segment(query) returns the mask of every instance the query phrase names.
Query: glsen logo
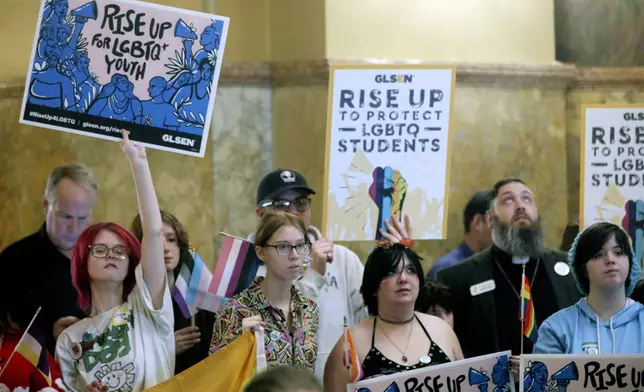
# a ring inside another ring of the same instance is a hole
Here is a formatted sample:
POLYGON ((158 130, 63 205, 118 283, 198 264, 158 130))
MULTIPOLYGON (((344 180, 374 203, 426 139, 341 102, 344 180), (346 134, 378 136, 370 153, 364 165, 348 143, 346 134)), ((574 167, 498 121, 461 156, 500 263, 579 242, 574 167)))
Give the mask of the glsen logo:
POLYGON ((634 113, 636 112, 626 112, 628 113, 624 113, 624 120, 629 121, 643 121, 644 119, 644 113, 642 112, 634 113))
POLYGON ((413 83, 413 75, 398 74, 398 75, 394 74, 390 75, 380 75, 380 74, 375 76, 375 82, 378 83, 413 83))
POLYGON ((190 138, 173 136, 168 134, 164 134, 161 139, 166 142, 182 145, 193 147, 194 147, 195 143, 195 140, 190 138))

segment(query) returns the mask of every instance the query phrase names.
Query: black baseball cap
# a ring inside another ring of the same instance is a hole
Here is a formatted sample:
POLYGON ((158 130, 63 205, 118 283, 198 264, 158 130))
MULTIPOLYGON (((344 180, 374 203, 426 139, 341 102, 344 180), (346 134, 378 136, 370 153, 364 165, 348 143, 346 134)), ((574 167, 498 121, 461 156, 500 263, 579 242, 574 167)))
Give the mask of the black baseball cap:
POLYGON ((309 187, 303 175, 293 170, 282 169, 278 169, 264 176, 259 185, 257 192, 257 204, 265 200, 270 200, 291 189, 302 189, 311 194, 317 193, 309 187))

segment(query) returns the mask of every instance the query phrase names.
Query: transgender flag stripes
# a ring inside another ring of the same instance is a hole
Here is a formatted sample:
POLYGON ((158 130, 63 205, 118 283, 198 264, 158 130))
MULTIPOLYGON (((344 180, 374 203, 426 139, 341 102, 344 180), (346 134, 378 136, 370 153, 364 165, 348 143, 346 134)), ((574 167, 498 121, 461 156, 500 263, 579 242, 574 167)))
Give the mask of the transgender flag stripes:
POLYGON ((182 252, 180 258, 182 262, 182 266, 178 275, 176 278, 175 287, 172 293, 173 298, 181 311, 183 316, 187 319, 196 314, 198 310, 194 303, 189 301, 189 292, 192 291, 198 290, 198 287, 190 287, 191 280, 196 268, 198 274, 202 271, 208 271, 200 257, 194 250, 189 252, 182 252), (204 268, 195 267, 199 265, 204 268))
POLYGON ((256 258, 253 242, 224 234, 223 246, 213 275, 196 251, 182 252, 181 256, 182 266, 176 277, 175 287, 172 293, 172 297, 186 319, 190 318, 197 313, 199 309, 216 312, 224 301, 247 288, 255 277, 260 261, 256 258))
POLYGON ((176 278, 175 287, 172 293, 173 298, 181 311, 183 316, 187 319, 193 316, 201 309, 216 313, 221 304, 221 298, 217 298, 214 294, 208 292, 208 288, 212 279, 212 274, 197 252, 191 251, 181 253, 182 266, 179 273, 176 278))
POLYGON ((259 265, 259 261, 256 256, 253 243, 247 240, 227 235, 222 233, 224 236, 223 244, 212 279, 208 291, 220 298, 229 298, 239 293, 248 287, 256 275, 259 265))

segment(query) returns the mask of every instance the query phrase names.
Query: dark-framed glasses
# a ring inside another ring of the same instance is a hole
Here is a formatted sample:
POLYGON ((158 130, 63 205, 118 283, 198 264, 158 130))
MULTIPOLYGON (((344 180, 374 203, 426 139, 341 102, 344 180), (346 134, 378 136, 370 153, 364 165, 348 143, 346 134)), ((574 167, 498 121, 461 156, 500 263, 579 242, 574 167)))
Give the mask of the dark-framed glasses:
POLYGON ((126 259, 128 257, 128 253, 126 247, 119 245, 110 248, 105 244, 94 244, 89 246, 90 251, 93 256, 99 258, 107 258, 110 249, 115 258, 122 260, 126 259))
POLYGON ((304 196, 296 199, 292 201, 288 200, 268 200, 261 203, 260 206, 262 208, 274 208, 279 210, 286 211, 292 206, 294 206, 298 212, 305 212, 310 208, 311 204, 311 198, 304 196))
POLYGON ((296 253, 301 256, 305 256, 309 254, 310 250, 310 245, 307 243, 299 243, 295 245, 287 244, 278 244, 274 245, 270 244, 264 246, 269 247, 275 248, 278 255, 283 256, 288 256, 294 248, 296 253))

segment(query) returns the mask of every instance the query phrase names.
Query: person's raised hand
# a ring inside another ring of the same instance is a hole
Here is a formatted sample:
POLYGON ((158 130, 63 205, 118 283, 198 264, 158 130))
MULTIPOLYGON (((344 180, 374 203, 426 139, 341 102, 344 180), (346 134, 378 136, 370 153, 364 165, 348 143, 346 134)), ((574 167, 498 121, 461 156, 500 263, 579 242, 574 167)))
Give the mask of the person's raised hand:
POLYGON ((321 275, 324 276, 326 272, 326 267, 327 263, 333 262, 333 258, 334 246, 333 242, 325 238, 322 238, 317 241, 311 246, 311 268, 312 268, 321 275))
POLYGON ((146 152, 144 147, 135 145, 129 138, 127 130, 123 129, 121 131, 123 139, 122 146, 121 144, 122 149, 132 164, 143 161, 147 161, 147 157, 146 152))
POLYGON ((385 221, 386 230, 380 227, 380 232, 384 238, 393 243, 397 243, 404 239, 411 239, 413 234, 413 228, 412 224, 411 219, 408 215, 404 215, 403 220, 405 222, 400 222, 394 217, 391 219, 385 221))

